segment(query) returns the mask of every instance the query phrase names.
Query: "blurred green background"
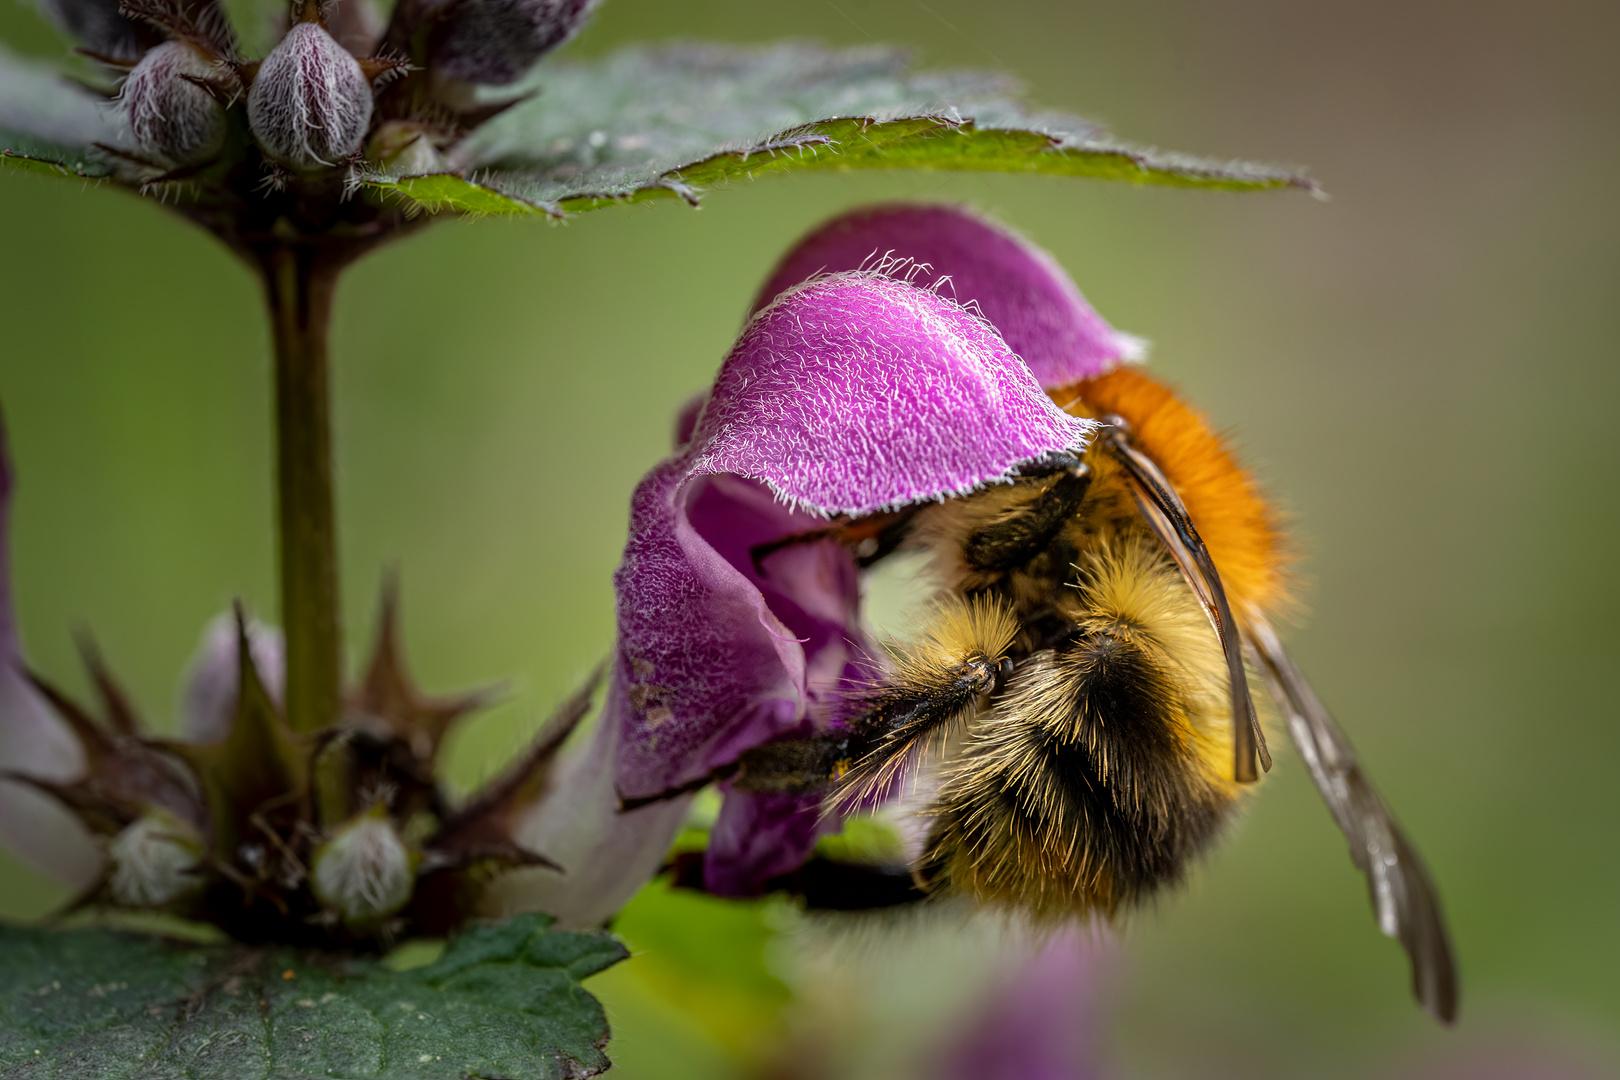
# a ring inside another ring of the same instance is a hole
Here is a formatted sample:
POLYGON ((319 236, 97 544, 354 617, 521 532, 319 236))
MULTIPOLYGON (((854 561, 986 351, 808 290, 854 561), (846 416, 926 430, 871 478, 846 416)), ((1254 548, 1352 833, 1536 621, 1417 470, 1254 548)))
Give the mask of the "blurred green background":
MULTIPOLYGON (((674 407, 708 382, 771 261, 808 227, 845 206, 894 197, 969 200, 1052 250, 1108 319, 1153 341, 1152 363, 1235 436, 1298 526, 1312 610, 1294 649, 1424 851, 1445 893, 1465 982, 1458 1028, 1442 1032, 1409 1001, 1399 949, 1377 935, 1342 841, 1289 753, 1240 827, 1184 889, 1129 921, 1107 988, 1104 1059, 1119 1077, 1419 1077, 1463 1056, 1529 1048, 1606 1075, 1620 1059, 1620 709, 1614 688, 1620 471, 1620 221, 1612 189, 1620 166, 1620 10, 1603 2, 1040 0, 813 0, 792 4, 611 0, 571 51, 589 55, 630 40, 686 36, 746 42, 781 36, 910 43, 929 65, 999 67, 1026 78, 1037 101, 1108 121, 1122 137, 1195 152, 1308 163, 1333 197, 1203 194, 1047 178, 929 174, 812 175, 712 193, 700 212, 666 203, 596 212, 559 227, 519 221, 445 222, 362 263, 341 288, 335 334, 340 517, 349 645, 362 648, 383 568, 402 567, 408 640, 424 683, 444 690, 511 678, 515 694, 453 747, 457 780, 468 784, 492 770, 611 644, 612 572, 632 484, 667 448, 674 407)), ((16 594, 31 659, 51 677, 82 687, 69 632, 90 627, 153 718, 170 723, 179 674, 205 621, 237 596, 273 617, 267 335, 254 282, 212 240, 129 195, 5 172, 0 181, 0 386, 21 482, 14 521, 16 594)), ((594 982, 613 1015, 623 1076, 757 1076, 788 1025, 780 910, 654 893, 638 899, 620 926, 640 955, 594 982)), ((915 1040, 933 972, 885 980, 873 1021, 915 1040)), ((0 914, 33 916, 62 898, 50 884, 7 862, 0 867, 0 914)), ((1 3, 0 36, 27 52, 53 54, 59 44, 27 8, 1 3)))

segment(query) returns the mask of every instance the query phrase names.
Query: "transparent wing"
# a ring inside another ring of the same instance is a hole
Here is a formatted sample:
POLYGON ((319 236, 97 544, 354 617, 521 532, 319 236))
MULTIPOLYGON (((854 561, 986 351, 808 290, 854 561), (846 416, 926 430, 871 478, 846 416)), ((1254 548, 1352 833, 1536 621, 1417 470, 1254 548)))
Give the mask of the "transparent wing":
POLYGON ((1289 729, 1317 787, 1349 843, 1352 859, 1366 876, 1371 899, 1382 933, 1399 940, 1410 959, 1414 995, 1426 1010, 1448 1025, 1456 1017, 1458 982, 1449 937, 1434 884, 1423 863, 1362 770, 1346 736, 1320 702, 1263 617, 1251 612, 1246 620, 1249 640, 1274 699, 1287 717, 1289 729))
POLYGON ((1255 764, 1256 754, 1266 772, 1271 769, 1271 758, 1250 695, 1243 663, 1241 639, 1219 575, 1206 547, 1180 499, 1156 464, 1130 444, 1128 424, 1117 416, 1106 417, 1103 444, 1126 471, 1139 510, 1145 522, 1166 547, 1196 595, 1220 641, 1228 667, 1234 747, 1234 778, 1242 783, 1258 780, 1255 764))

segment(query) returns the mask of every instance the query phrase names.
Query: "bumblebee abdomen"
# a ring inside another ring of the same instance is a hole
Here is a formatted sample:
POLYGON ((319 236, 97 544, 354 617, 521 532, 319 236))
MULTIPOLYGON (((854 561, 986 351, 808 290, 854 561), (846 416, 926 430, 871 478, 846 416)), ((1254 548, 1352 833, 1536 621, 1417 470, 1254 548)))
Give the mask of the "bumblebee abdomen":
POLYGON ((1020 667, 1010 692, 976 722, 964 755, 949 769, 938 800, 922 873, 935 884, 989 902, 1018 907, 1040 917, 1059 917, 1097 908, 1109 913, 1179 879, 1191 858, 1209 844, 1233 802, 1231 793, 1205 776, 1196 749, 1188 745, 1186 722, 1175 679, 1146 648, 1126 634, 1080 634, 1064 649, 1032 655, 1020 667))
POLYGON ((1211 841, 1236 798, 1225 731, 1224 668, 1218 646, 1195 600, 1167 558, 1143 539, 1101 546, 1087 557, 1067 605, 1069 630, 1062 640, 1022 658, 1005 690, 972 723, 964 746, 945 771, 922 873, 936 885, 1049 918, 1126 906, 1179 879, 1190 861, 1211 841))

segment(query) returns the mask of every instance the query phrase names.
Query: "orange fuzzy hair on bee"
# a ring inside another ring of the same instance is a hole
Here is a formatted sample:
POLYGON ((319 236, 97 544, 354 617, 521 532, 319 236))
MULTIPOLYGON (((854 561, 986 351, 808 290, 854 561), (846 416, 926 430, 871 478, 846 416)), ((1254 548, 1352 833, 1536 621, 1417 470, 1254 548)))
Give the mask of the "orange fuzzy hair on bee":
POLYGON ((1264 611, 1286 610, 1290 603, 1288 563, 1292 560, 1275 512, 1222 437, 1212 430, 1204 417, 1181 401, 1171 389, 1134 367, 1123 367, 1103 375, 1049 391, 1050 396, 1070 413, 1095 418, 1115 413, 1132 425, 1132 443, 1156 463, 1180 496, 1210 552, 1226 588, 1238 609, 1252 605, 1264 611))

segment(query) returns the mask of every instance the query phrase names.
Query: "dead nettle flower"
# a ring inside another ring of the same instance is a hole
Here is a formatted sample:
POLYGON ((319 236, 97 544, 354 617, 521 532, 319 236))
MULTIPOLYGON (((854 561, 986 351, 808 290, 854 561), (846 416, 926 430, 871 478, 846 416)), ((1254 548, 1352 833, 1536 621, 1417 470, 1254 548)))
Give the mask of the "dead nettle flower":
MULTIPOLYGON (((539 871, 514 879, 506 898, 511 907, 535 905, 583 925, 610 915, 655 869, 681 820, 682 796, 638 806, 638 799, 694 788, 753 746, 815 731, 841 689, 868 679, 881 657, 862 625, 856 555, 839 544, 803 544, 777 551, 768 574, 750 556, 760 545, 815 529, 833 515, 860 514, 960 493, 1000 480, 1021 463, 1084 443, 1093 425, 1059 411, 1026 366, 988 323, 946 296, 871 271, 823 276, 783 291, 754 315, 723 366, 692 431, 676 433, 682 448, 645 477, 632 499, 629 543, 617 574, 619 642, 611 689, 596 743, 560 768, 556 800, 578 806, 610 805, 619 795, 628 809, 567 863, 594 867, 596 888, 570 890, 568 910, 559 910, 563 880, 539 871)), ((723 783, 724 803, 704 857, 704 884, 712 892, 747 896, 802 865, 821 834, 838 826, 812 794, 731 790, 723 783)), ((549 852, 560 838, 562 816, 541 802, 520 835, 549 852)), ((996 276, 1010 296, 1009 273, 1037 280, 1053 272, 1049 262, 1030 258, 996 276)), ((977 219, 950 210, 945 224, 1005 238, 977 219)), ((1095 367, 1113 362, 1099 340, 1095 367)), ((568 841, 585 846, 592 840, 576 831, 568 841)))

